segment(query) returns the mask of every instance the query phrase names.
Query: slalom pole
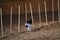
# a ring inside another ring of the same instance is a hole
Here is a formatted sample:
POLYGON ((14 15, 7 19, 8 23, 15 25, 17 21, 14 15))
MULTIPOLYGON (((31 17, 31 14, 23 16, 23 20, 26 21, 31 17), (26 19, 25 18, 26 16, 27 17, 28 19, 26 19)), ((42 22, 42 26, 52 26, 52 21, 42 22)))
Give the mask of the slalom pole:
POLYGON ((1 11, 1 32, 3 38, 3 24, 2 13, 2 8, 1 11))
POLYGON ((27 6, 25 2, 25 18, 26 20, 25 21, 27 22, 27 6))
POLYGON ((31 3, 29 3, 30 7, 31 16, 32 20, 32 25, 34 29, 34 22, 33 18, 32 7, 31 3))
POLYGON ((52 0, 52 20, 54 23, 54 1, 52 0))
POLYGON ((46 20, 46 24, 48 24, 47 13, 46 2, 47 1, 44 1, 45 13, 46 20))
POLYGON ((12 34, 12 7, 11 5, 11 9, 10 18, 10 34, 12 34))
POLYGON ((59 0, 58 1, 58 20, 60 23, 60 13, 59 10, 60 12, 59 7, 59 0))
POLYGON ((41 14, 40 5, 38 1, 38 7, 39 17, 40 27, 41 25, 41 14))
POLYGON ((20 4, 18 7, 18 34, 20 31, 20 4))

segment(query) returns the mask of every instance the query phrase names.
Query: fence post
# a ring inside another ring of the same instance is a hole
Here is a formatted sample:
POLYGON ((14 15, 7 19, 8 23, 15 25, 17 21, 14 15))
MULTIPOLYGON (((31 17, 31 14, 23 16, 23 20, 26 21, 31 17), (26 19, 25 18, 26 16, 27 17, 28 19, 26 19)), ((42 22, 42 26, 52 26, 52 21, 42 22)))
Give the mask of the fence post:
POLYGON ((45 11, 46 20, 46 24, 48 24, 47 13, 46 2, 47 1, 44 1, 45 11))
POLYGON ((20 31, 20 4, 18 7, 18 34, 20 31))
POLYGON ((3 38, 3 24, 2 13, 2 8, 0 8, 1 14, 0 12, 1 16, 0 14, 1 18, 1 32, 3 38))

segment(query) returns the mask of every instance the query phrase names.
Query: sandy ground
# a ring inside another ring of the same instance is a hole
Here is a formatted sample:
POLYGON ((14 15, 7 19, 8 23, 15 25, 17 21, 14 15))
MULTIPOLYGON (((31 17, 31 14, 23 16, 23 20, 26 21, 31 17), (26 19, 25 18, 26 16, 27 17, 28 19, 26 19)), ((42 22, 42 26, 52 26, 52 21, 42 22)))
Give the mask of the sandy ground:
POLYGON ((60 23, 54 23, 49 25, 43 26, 40 28, 34 29, 33 31, 29 32, 28 31, 19 33, 17 34, 13 34, 9 36, 1 38, 0 39, 1 40, 60 40, 60 23))

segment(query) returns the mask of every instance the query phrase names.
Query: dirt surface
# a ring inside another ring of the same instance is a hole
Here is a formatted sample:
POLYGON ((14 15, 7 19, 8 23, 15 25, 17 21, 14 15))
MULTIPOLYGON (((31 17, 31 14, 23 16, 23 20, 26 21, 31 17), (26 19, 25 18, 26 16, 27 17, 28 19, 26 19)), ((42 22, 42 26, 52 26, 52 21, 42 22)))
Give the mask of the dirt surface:
POLYGON ((43 26, 40 28, 34 29, 33 31, 29 32, 28 31, 19 33, 17 34, 13 34, 6 37, 0 38, 0 40, 60 40, 60 23, 54 23, 49 25, 43 26))

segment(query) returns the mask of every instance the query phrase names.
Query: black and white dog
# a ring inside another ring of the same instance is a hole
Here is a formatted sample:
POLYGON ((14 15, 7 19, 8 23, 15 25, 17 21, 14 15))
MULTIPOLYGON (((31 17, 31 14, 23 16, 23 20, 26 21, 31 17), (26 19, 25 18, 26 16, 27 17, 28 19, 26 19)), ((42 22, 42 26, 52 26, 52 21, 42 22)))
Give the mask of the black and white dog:
POLYGON ((29 21, 28 20, 26 24, 25 22, 25 26, 28 31, 31 31, 32 29, 31 30, 32 26, 32 20, 29 21))

